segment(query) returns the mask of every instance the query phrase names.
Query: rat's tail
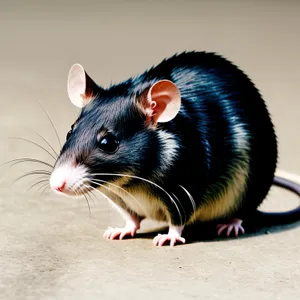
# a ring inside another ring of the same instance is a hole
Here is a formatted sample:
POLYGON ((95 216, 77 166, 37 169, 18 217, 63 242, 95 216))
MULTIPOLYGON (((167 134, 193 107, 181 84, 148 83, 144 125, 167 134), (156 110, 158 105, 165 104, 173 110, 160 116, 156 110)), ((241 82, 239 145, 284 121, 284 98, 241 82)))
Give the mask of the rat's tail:
MULTIPOLYGON (((283 225, 292 223, 300 221, 300 205, 292 210, 284 212, 264 212, 257 210, 254 217, 255 222, 259 221, 258 222, 265 226, 283 225)), ((275 175, 273 182, 274 185, 284 188, 300 196, 300 176, 296 174, 290 173, 282 170, 278 170, 275 175)))

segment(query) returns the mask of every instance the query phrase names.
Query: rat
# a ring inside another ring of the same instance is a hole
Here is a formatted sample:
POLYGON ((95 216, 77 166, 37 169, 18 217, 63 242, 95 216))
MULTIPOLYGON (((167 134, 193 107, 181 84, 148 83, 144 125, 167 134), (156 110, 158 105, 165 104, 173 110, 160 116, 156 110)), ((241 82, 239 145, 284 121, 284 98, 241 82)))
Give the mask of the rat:
POLYGON ((121 228, 108 227, 103 236, 111 240, 134 236, 145 218, 168 223, 169 229, 166 234, 158 234, 153 240, 154 245, 159 246, 186 243, 182 234, 185 227, 196 222, 216 222, 216 234, 239 235, 245 232, 241 222, 261 217, 280 223, 300 220, 300 207, 289 212, 273 214, 260 212, 258 208, 268 194, 272 184, 282 186, 300 194, 299 185, 275 175, 278 153, 276 133, 267 107, 258 89, 241 69, 223 56, 214 52, 179 52, 132 78, 105 88, 97 84, 80 64, 73 65, 69 72, 67 85, 69 97, 73 105, 81 109, 80 114, 68 133, 50 178, 50 185, 53 190, 71 196, 97 191, 106 198, 125 220, 125 226, 121 228))

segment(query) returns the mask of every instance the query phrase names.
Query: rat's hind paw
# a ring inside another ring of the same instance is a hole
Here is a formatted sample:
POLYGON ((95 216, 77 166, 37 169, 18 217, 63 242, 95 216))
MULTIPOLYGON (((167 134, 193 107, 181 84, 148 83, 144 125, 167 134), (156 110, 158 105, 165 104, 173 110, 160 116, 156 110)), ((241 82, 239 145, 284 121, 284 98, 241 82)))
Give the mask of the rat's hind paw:
POLYGON ((242 224, 243 221, 239 219, 236 218, 231 220, 226 224, 218 224, 216 228, 218 229, 218 235, 220 236, 223 231, 227 229, 227 236, 230 236, 231 233, 234 229, 235 236, 238 236, 240 232, 241 233, 244 234, 245 232, 245 231, 241 224, 242 224))
POLYGON ((119 239, 121 240, 126 236, 134 237, 135 233, 136 235, 137 228, 126 226, 123 228, 113 228, 109 227, 105 232, 103 236, 107 239, 113 240, 114 239, 119 239))

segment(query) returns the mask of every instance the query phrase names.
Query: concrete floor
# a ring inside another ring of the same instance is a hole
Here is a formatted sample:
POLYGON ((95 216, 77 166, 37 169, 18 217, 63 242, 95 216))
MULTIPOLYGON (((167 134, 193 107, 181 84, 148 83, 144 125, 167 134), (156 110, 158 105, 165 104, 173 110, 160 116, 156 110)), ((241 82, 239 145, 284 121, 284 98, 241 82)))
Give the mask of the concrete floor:
MULTIPOLYGON (((106 2, 85 0, 75 5, 73 1, 52 1, 46 6, 37 1, 11 1, 7 4, 1 4, 0 19, 0 91, 0 163, 19 157, 34 157, 53 163, 50 156, 37 147, 20 140, 8 139, 14 135, 44 143, 31 129, 44 136, 58 150, 59 146, 50 123, 35 99, 49 112, 62 140, 77 113, 67 99, 66 80, 69 67, 76 62, 81 63, 98 82, 104 86, 136 74, 165 57, 184 50, 207 50, 220 52, 245 70, 260 89, 267 102, 275 123, 280 143, 280 156, 279 167, 300 174, 299 112, 300 108, 299 86, 300 78, 300 1, 114 1, 106 2)), ((42 195, 34 189, 24 194, 34 178, 21 180, 9 188, 14 179, 28 171, 40 167, 33 164, 21 164, 11 168, 1 167, 0 192, 0 299, 9 299, 144 299, 300 299, 300 229, 297 225, 258 231, 237 239, 200 239, 206 229, 194 230, 194 236, 199 237, 197 242, 173 248, 153 248, 150 235, 140 235, 137 239, 107 242, 101 236, 108 225, 122 225, 122 221, 104 199, 97 198, 91 204, 91 218, 85 201, 57 196, 50 192, 42 195)), ((267 210, 286 210, 298 204, 299 198, 274 187, 262 207, 267 210)), ((146 221, 141 230, 155 230, 158 225, 146 221)))

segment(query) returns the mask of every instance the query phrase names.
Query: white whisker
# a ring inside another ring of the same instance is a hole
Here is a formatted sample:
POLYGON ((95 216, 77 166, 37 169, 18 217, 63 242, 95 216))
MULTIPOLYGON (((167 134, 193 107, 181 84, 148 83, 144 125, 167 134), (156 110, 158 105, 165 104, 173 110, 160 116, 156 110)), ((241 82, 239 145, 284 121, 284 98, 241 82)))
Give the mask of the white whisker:
POLYGON ((185 218, 185 220, 187 220, 185 211, 180 201, 177 196, 173 193, 172 194, 177 201, 180 205, 183 210, 185 218))
POLYGON ((138 204, 142 211, 146 214, 146 213, 143 206, 140 203, 134 196, 123 188, 117 185, 103 180, 95 179, 94 180, 90 180, 90 182, 91 182, 107 189, 112 192, 118 196, 113 190, 107 187, 103 184, 98 183, 97 181, 101 182, 106 183, 120 189, 121 190, 128 195, 138 204))
POLYGON ((193 210, 195 213, 196 209, 196 204, 192 196, 188 191, 188 190, 183 187, 184 186, 179 185, 186 193, 188 196, 191 203, 193 207, 193 210))
POLYGON ((86 195, 84 191, 81 187, 80 185, 78 188, 81 193, 84 197, 88 206, 89 210, 90 218, 91 216, 91 211, 89 202, 86 195))
MULTIPOLYGON (((68 188, 75 194, 76 197, 77 195, 77 198, 82 195, 82 197, 83 195, 85 199, 89 209, 89 213, 91 217, 91 211, 89 202, 86 196, 84 191, 81 187, 81 182, 78 187, 75 189, 75 188, 72 187, 72 186, 68 188), (80 193, 80 194, 75 190, 78 189, 79 189, 80 193)), ((79 180, 75 182, 75 184, 79 182, 79 180)))
POLYGON ((167 191, 157 184, 147 179, 137 176, 127 174, 123 174, 105 173, 96 173, 92 174, 89 175, 93 176, 110 176, 127 177, 141 180, 143 181, 151 184, 163 191, 170 199, 176 208, 178 212, 180 219, 181 224, 183 224, 182 220, 182 216, 178 207, 178 206, 175 201, 172 197, 167 191))
POLYGON ((90 188, 97 192, 98 192, 106 199, 110 202, 113 202, 109 197, 97 189, 91 186, 84 184, 82 185, 86 187, 86 188, 90 188))

